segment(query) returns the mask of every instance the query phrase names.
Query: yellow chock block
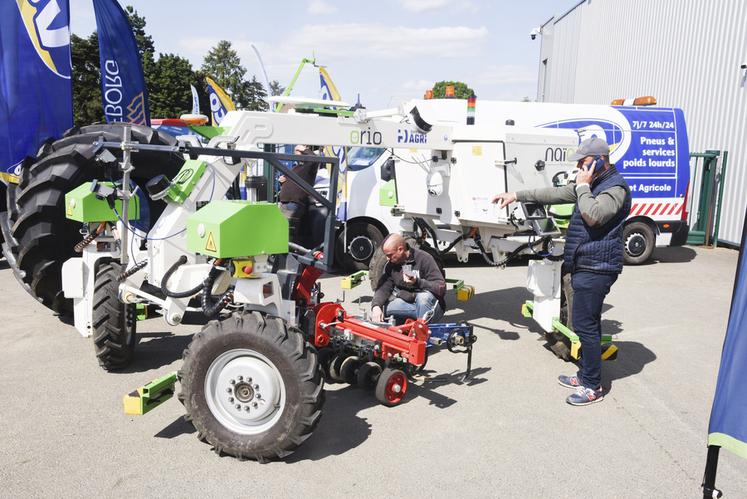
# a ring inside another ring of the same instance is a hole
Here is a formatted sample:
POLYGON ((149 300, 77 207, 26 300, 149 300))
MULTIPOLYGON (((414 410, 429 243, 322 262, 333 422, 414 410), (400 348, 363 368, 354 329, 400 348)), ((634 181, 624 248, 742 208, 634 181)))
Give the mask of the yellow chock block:
POLYGON ((602 345, 602 360, 616 360, 618 352, 618 348, 613 344, 602 345))
POLYGON ((468 285, 462 285, 456 292, 456 297, 458 301, 467 301, 471 299, 475 294, 475 290, 474 286, 468 285))
POLYGON ((574 360, 578 360, 580 357, 580 353, 581 345, 580 341, 572 341, 571 344, 571 356, 574 360))
POLYGON ((346 277, 341 280, 341 289, 349 290, 354 288, 361 284, 365 279, 368 275, 368 271, 362 270, 350 275, 346 277))
POLYGON ((124 411, 126 415, 143 415, 158 406, 172 397, 174 393, 174 386, 177 380, 177 374, 173 372, 159 378, 139 388, 123 397, 124 411))

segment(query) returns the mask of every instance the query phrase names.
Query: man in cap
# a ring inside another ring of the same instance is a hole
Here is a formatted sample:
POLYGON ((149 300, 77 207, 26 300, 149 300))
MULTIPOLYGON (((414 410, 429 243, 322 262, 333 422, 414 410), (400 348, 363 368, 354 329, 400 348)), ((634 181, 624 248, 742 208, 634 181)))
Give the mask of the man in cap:
POLYGON ((577 161, 578 172, 575 179, 565 186, 498 194, 492 200, 502 208, 516 201, 529 201, 545 204, 576 203, 567 232, 564 251, 563 270, 564 275, 569 275, 573 291, 572 312, 572 328, 580 338, 582 349, 581 368, 575 376, 560 375, 558 380, 561 385, 577 390, 566 399, 570 405, 586 405, 602 400, 604 395, 601 383, 601 314, 604 298, 622 270, 624 251, 622 235, 624 223, 631 209, 631 195, 627 183, 613 165, 609 164, 609 145, 599 137, 592 137, 581 142, 576 152, 568 157, 572 161, 577 161))

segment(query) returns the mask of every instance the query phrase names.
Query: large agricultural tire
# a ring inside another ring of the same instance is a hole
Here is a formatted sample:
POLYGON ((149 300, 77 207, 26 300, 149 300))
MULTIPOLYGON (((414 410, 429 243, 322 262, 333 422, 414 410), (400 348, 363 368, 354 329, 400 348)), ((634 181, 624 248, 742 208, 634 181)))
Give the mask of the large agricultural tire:
POLYGON ((280 318, 270 318, 257 312, 237 313, 226 319, 210 321, 194 338, 184 353, 182 367, 178 374, 181 385, 179 399, 187 409, 185 419, 194 425, 199 439, 210 444, 216 453, 263 462, 288 456, 311 435, 321 417, 324 400, 323 377, 315 349, 308 344, 299 330, 290 327, 280 318))
POLYGON ((101 367, 108 371, 118 370, 128 366, 132 360, 136 342, 136 309, 134 304, 126 304, 120 301, 118 295, 119 282, 118 278, 122 272, 123 268, 119 262, 112 261, 101 264, 95 276, 92 317, 93 334, 92 335, 96 356, 101 367))
POLYGON ((624 263, 630 265, 639 265, 647 262, 650 258, 654 250, 656 242, 656 237, 653 229, 645 222, 638 221, 626 224, 623 230, 624 252, 624 263))
MULTIPOLYGON (((369 279, 372 290, 375 291, 378 287, 379 281, 383 275, 387 262, 387 258, 379 244, 369 264, 369 279)), ((415 239, 407 237, 406 241, 409 246, 417 248, 430 254, 434 259, 441 273, 445 279, 446 274, 443 259, 439 252, 426 242, 419 246, 415 239)))
MULTIPOLYGON (((101 138, 108 141, 121 141, 123 125, 119 124, 93 125, 68 131, 65 137, 57 141, 48 143, 41 147, 35 163, 21 171, 21 180, 15 191, 15 207, 18 215, 12 219, 11 235, 18 245, 14 257, 20 277, 35 298, 59 314, 69 314, 73 310, 71 301, 63 296, 61 282, 61 266, 68 259, 75 256, 74 245, 81 240, 80 223, 65 218, 64 195, 83 183, 95 179, 121 178, 115 161, 103 164, 98 159, 93 143, 101 138)), ((155 175, 164 174, 171 178, 179 172, 184 160, 182 156, 174 153, 158 153, 151 151, 133 151, 131 158, 135 169, 132 174, 132 179, 141 186, 155 175)), ((132 125, 131 139, 142 144, 159 145, 176 145, 176 139, 144 126, 132 125)), ((149 218, 153 223, 166 206, 162 201, 153 202, 149 200, 149 218)), ((122 152, 111 150, 115 157, 122 152)))

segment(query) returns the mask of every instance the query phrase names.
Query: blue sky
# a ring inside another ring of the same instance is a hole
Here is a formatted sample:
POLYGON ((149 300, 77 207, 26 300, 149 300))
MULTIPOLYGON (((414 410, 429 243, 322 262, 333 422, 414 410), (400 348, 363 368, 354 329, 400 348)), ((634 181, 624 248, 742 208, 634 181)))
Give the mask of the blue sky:
MULTIPOLYGON (((579 0, 480 1, 476 0, 387 0, 360 2, 325 0, 304 0, 265 2, 245 0, 126 0, 119 3, 133 6, 147 21, 147 31, 153 37, 157 52, 180 54, 199 67, 206 52, 222 38, 232 42, 248 72, 264 80, 260 67, 251 45, 255 45, 260 52, 270 79, 276 79, 284 85, 289 81, 301 58, 315 56, 319 64, 326 65, 345 101, 355 102, 357 92, 368 109, 391 107, 406 99, 420 97, 434 82, 447 79, 464 81, 472 87, 479 98, 501 100, 520 100, 524 97, 535 98, 540 39, 530 40, 529 32, 553 15, 562 14, 579 0)), ((82 36, 90 34, 95 28, 92 0, 70 0, 72 32, 82 36)), ((319 97, 318 76, 310 67, 302 75, 293 94, 319 97)))

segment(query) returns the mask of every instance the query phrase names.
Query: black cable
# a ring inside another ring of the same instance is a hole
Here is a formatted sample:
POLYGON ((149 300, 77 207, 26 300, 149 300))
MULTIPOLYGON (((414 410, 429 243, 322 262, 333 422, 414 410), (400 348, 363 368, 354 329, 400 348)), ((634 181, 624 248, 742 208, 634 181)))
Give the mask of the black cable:
POLYGON ((176 292, 170 291, 167 287, 167 283, 171 276, 179 267, 187 262, 187 257, 183 254, 165 273, 161 281, 161 290, 165 296, 176 298, 183 298, 192 296, 199 292, 204 287, 204 282, 193 288, 185 291, 176 292))
POLYGON ((213 298, 211 294, 213 285, 217 277, 222 270, 219 267, 213 266, 210 271, 207 277, 203 282, 202 287, 201 302, 203 314, 208 317, 214 317, 228 304, 233 301, 233 288, 229 288, 226 292, 221 295, 216 302, 213 302, 213 298))

